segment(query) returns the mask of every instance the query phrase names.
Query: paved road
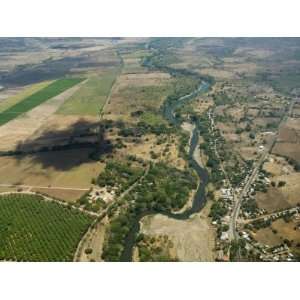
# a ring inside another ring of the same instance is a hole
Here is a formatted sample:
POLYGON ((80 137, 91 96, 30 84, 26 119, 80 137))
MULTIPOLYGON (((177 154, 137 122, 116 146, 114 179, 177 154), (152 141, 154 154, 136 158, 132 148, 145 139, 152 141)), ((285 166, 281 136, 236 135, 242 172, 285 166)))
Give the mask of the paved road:
POLYGON ((255 181, 261 166, 265 160, 268 154, 268 150, 265 150, 262 154, 259 160, 248 178, 246 183, 242 191, 239 195, 235 195, 235 200, 231 221, 230 219, 229 230, 229 234, 230 240, 237 239, 238 239, 238 233, 236 228, 237 218, 238 218, 242 200, 245 195, 246 195, 250 188, 252 183, 255 181))
POLYGON ((294 107, 295 100, 293 100, 289 105, 289 106, 285 114, 278 125, 277 131, 274 140, 269 148, 270 149, 265 149, 256 165, 248 179, 242 191, 239 195, 235 195, 235 203, 232 215, 229 226, 229 236, 230 240, 234 240, 233 239, 237 240, 239 238, 238 233, 236 227, 237 222, 237 218, 238 218, 242 200, 244 195, 246 195, 251 185, 255 180, 261 166, 268 155, 271 151, 277 140, 280 126, 283 124, 292 113, 293 105, 294 107))

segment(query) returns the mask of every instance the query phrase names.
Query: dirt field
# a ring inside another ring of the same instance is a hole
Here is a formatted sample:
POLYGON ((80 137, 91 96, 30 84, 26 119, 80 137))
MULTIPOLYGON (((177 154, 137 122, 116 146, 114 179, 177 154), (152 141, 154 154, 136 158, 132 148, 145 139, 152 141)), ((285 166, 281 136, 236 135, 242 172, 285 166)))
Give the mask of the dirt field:
POLYGON ((283 156, 289 157, 294 159, 299 162, 300 162, 300 119, 289 118, 286 123, 282 126, 280 127, 279 132, 278 140, 274 148, 273 149, 273 153, 283 156))
MULTIPOLYGON (((45 187, 51 186, 55 187, 84 188, 89 188, 91 183, 92 178, 96 177, 103 168, 102 164, 93 161, 88 158, 90 151, 89 149, 76 149, 78 150, 73 150, 41 153, 37 156, 5 157, 0 157, 0 184, 20 184, 45 187)), ((58 198, 62 198, 66 193, 65 191, 57 192, 54 191, 58 198)))
POLYGON ((299 226, 300 222, 293 219, 289 222, 287 224, 284 220, 281 219, 274 221, 271 226, 271 228, 265 228, 261 229, 256 233, 254 235, 255 239, 260 242, 266 244, 270 246, 274 246, 282 244, 285 239, 290 240, 288 241, 293 241, 292 247, 295 247, 297 243, 300 243, 300 233, 299 229, 295 229, 296 226, 299 226))
POLYGON ((256 198, 257 203, 260 208, 265 208, 268 212, 272 212, 278 210, 296 206, 300 201, 299 197, 300 193, 300 173, 293 173, 289 175, 284 175, 273 177, 271 181, 275 181, 277 186, 279 181, 284 181, 287 183, 283 187, 277 188, 279 187, 269 187, 267 193, 258 192, 256 198))
POLYGON ((280 239, 279 235, 276 235, 276 234, 272 232, 272 229, 268 227, 269 228, 265 228, 261 229, 256 233, 254 235, 255 240, 265 245, 272 246, 270 247, 279 245, 282 243, 282 239, 280 239))
POLYGON ((0 150, 4 151, 13 150, 17 145, 17 144, 26 140, 33 135, 36 130, 41 126, 46 123, 49 117, 56 112, 59 107, 67 99, 76 91, 80 88, 81 83, 66 91, 42 104, 28 112, 20 116, 4 125, 0 127, 0 140, 1 138, 0 150))
POLYGON ((285 158, 277 156, 271 155, 269 159, 269 161, 265 162, 263 166, 263 169, 268 172, 273 176, 287 175, 292 173, 294 172, 294 168, 289 164, 285 158))
POLYGON ((77 200, 84 194, 88 191, 88 189, 86 190, 87 191, 74 189, 75 190, 69 189, 64 189, 46 188, 32 188, 31 191, 36 192, 43 194, 46 194, 51 197, 69 202, 74 202, 77 200))
POLYGON ((161 215, 149 216, 145 217, 142 221, 141 232, 148 235, 167 235, 174 244, 174 247, 177 251, 176 255, 180 261, 214 261, 214 232, 207 216, 207 207, 201 213, 196 214, 190 219, 185 221, 175 220, 161 215))
POLYGON ((272 151, 272 153, 287 157, 291 158, 297 161, 298 162, 300 162, 300 144, 283 142, 277 142, 274 147, 272 151))
POLYGON ((109 102, 105 108, 104 115, 104 119, 117 120, 121 119, 124 121, 129 121, 136 120, 132 117, 131 113, 139 110, 144 111, 151 109, 158 109, 168 93, 169 88, 170 76, 164 73, 154 72, 156 73, 134 74, 123 74, 119 76, 116 82, 109 102))

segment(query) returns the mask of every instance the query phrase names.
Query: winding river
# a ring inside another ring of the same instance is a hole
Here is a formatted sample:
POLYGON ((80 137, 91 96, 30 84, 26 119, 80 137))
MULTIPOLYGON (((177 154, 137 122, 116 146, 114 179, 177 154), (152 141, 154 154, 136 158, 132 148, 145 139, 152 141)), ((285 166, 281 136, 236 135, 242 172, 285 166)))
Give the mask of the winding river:
MULTIPOLYGON (((179 220, 184 220, 188 219, 191 215, 200 211, 203 207, 205 203, 205 189, 208 182, 208 174, 207 170, 201 167, 196 161, 193 156, 197 146, 199 138, 199 133, 196 125, 192 133, 189 150, 189 159, 191 163, 192 168, 195 170, 199 177, 201 182, 195 194, 193 199, 192 206, 181 213, 163 212, 151 211, 147 211, 137 216, 133 225, 125 240, 125 246, 121 256, 121 261, 127 262, 132 260, 133 248, 135 244, 136 235, 140 230, 140 220, 147 215, 154 214, 160 214, 179 220)), ((192 99, 196 96, 207 91, 210 86, 208 82, 202 81, 199 87, 193 92, 178 99, 178 101, 166 102, 163 108, 163 112, 164 116, 171 124, 176 125, 180 125, 179 121, 176 118, 174 113, 175 109, 179 108, 192 99)))

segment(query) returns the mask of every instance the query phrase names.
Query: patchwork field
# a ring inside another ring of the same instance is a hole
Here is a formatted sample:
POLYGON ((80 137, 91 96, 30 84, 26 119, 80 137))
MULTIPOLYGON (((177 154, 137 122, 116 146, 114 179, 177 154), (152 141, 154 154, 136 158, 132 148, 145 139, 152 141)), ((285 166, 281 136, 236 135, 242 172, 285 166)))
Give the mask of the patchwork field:
POLYGON ((92 221, 92 218, 82 213, 62 206, 56 203, 44 201, 40 196, 12 194, 8 196, 0 196, 0 216, 1 220, 0 231, 0 260, 25 261, 71 261, 80 239, 92 221))
POLYGON ((4 125, 0 126, 0 137, 2 142, 0 145, 0 150, 3 151, 13 150, 19 145, 29 139, 41 126, 47 122, 48 118, 54 114, 57 110, 80 86, 80 84, 78 84, 50 99, 41 104, 27 112, 17 117, 4 125))
MULTIPOLYGON (((0 99, 0 113, 6 110, 16 104, 31 96, 37 92, 43 89, 52 83, 54 81, 45 81, 26 87, 22 87, 21 89, 17 89, 13 90, 13 95, 0 99)), ((6 92, 9 94, 10 90, 6 92)), ((5 93, 5 92, 6 91, 2 92, 5 93)))
POLYGON ((300 119, 298 118, 288 118, 288 119, 285 124, 284 124, 280 127, 278 139, 274 147, 272 152, 275 154, 294 159, 295 161, 300 162, 300 119))
POLYGON ((33 94, 27 97, 21 101, 10 107, 0 113, 0 126, 14 119, 18 116, 29 111, 34 108, 46 101, 56 96, 64 91, 81 82, 84 79, 78 78, 69 78, 67 79, 63 79, 57 80, 49 85, 40 90, 33 94))

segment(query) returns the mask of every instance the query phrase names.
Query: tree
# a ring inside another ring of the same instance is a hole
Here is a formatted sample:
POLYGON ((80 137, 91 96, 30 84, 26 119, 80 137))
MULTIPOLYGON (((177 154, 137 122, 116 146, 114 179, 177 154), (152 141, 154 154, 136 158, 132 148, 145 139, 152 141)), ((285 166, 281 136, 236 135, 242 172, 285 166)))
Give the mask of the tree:
POLYGON ((279 181, 278 183, 278 187, 282 187, 287 183, 284 181, 279 181))
POLYGON ((251 139, 255 139, 255 135, 252 131, 249 135, 249 136, 251 139))

